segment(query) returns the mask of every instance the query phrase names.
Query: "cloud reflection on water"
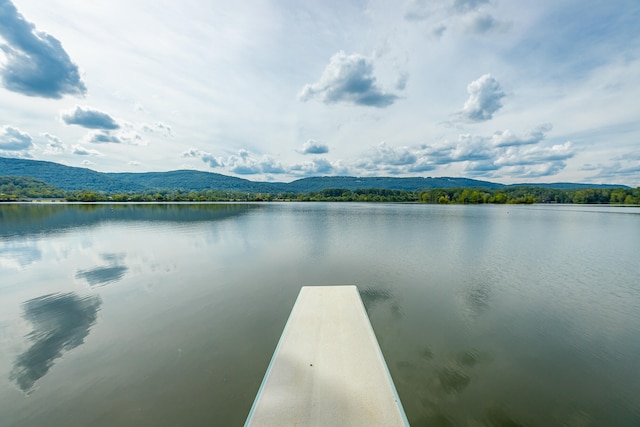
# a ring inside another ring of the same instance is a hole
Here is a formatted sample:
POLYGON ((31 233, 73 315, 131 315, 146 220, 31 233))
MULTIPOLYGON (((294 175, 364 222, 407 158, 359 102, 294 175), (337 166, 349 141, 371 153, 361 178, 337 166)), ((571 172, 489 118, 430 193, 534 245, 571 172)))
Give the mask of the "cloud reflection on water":
POLYGON ((87 270, 79 270, 76 274, 76 278, 83 279, 87 281, 90 286, 103 286, 121 280, 128 269, 128 267, 120 265, 116 265, 114 266, 110 266, 98 267, 87 270))
POLYGON ((462 316, 468 321, 474 321, 484 313, 490 309, 490 303, 493 293, 492 286, 488 280, 480 280, 462 289, 459 296, 459 303, 462 316))
POLYGON ((124 274, 128 271, 128 266, 121 264, 125 256, 124 254, 102 254, 101 257, 110 264, 106 266, 101 266, 85 270, 78 270, 76 274, 76 278, 86 280, 90 286, 102 286, 119 281, 123 278, 124 274))
POLYGON ((62 294, 58 293, 43 296, 23 302, 24 318, 32 324, 33 330, 27 336, 32 345, 15 359, 9 379, 15 382, 22 391, 28 394, 32 392, 37 381, 44 376, 54 364, 54 361, 62 356, 64 352, 72 350, 84 342, 85 337, 89 334, 90 328, 95 324, 102 302, 99 296, 91 296, 81 297, 74 293, 62 294))
POLYGON ((9 241, 7 242, 0 242, 0 267, 15 268, 19 269, 27 266, 42 258, 42 252, 38 246, 34 242, 24 241, 9 241))

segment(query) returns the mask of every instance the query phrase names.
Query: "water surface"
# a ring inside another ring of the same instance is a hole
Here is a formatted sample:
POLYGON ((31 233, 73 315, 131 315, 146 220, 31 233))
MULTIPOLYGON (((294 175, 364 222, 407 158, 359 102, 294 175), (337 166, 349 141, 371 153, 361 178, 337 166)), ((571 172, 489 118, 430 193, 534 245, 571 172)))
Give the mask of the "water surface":
POLYGON ((0 205, 0 426, 79 426, 242 425, 301 285, 357 284, 411 424, 434 426, 640 426, 640 218, 639 208, 568 206, 438 206, 415 205, 278 203, 274 204, 114 205, 0 205))

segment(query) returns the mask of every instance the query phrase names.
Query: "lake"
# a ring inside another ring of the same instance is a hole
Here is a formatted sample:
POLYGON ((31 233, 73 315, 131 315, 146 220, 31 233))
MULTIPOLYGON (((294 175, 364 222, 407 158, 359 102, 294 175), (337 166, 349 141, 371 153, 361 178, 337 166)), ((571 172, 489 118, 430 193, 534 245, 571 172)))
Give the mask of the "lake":
POLYGON ((234 426, 244 422, 301 285, 357 284, 411 426, 640 426, 640 208, 622 207, 544 205, 520 206, 463 206, 326 203, 220 204, 0 204, 0 426, 234 426))

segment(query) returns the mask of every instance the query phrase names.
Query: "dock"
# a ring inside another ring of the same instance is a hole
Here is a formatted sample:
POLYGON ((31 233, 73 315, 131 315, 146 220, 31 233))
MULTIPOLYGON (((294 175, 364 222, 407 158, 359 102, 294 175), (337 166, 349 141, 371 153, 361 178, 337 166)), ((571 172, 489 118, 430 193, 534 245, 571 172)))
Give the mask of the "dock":
POLYGON ((410 426, 356 286, 351 286, 302 287, 283 331, 245 424, 252 427, 283 426, 410 426))

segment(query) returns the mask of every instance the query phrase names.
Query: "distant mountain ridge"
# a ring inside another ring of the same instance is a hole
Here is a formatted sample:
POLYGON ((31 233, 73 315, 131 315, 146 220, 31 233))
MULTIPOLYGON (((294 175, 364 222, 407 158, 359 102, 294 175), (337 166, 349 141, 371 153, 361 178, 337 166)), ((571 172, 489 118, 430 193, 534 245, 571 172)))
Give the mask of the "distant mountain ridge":
POLYGON ((330 188, 348 189, 352 191, 358 189, 384 189, 412 191, 454 187, 496 189, 513 186, 528 186, 558 189, 605 188, 631 188, 625 185, 605 184, 560 183, 536 184, 516 184, 508 185, 466 178, 440 177, 409 177, 405 178, 393 177, 369 177, 331 176, 302 178, 289 183, 252 181, 216 173, 191 170, 178 170, 165 172, 127 173, 104 173, 85 168, 73 167, 46 161, 6 158, 0 157, 0 176, 24 176, 38 179, 66 191, 84 190, 108 192, 140 192, 154 190, 179 190, 196 191, 209 190, 257 193, 304 193, 321 191, 330 188))

